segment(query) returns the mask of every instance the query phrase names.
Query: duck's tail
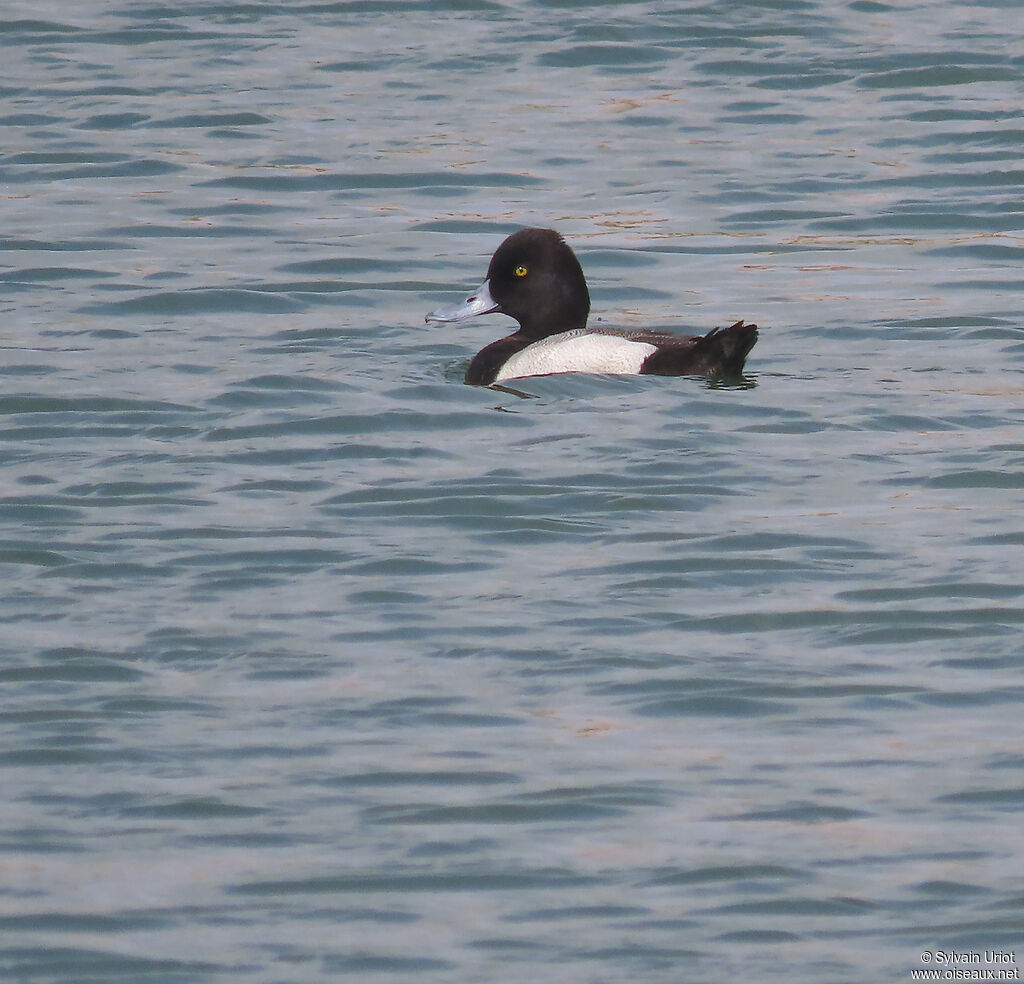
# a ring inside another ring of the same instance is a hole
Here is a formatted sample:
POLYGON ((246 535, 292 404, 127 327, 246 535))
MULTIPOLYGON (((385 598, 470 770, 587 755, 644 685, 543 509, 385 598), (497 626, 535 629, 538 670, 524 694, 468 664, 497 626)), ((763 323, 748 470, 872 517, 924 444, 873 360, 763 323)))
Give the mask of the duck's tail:
POLYGON ((703 371, 713 374, 738 374, 742 372, 747 355, 756 343, 758 338, 758 325, 745 323, 741 320, 727 327, 716 328, 698 340, 698 349, 703 357, 700 361, 707 367, 703 371))

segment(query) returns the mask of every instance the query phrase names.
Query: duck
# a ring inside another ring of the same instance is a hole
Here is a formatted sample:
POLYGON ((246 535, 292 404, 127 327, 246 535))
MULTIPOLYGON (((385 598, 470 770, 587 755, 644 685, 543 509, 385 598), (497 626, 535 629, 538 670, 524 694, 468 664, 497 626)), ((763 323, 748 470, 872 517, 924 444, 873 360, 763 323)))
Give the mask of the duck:
POLYGON ((587 328, 591 299, 582 268, 573 250, 554 229, 524 228, 507 237, 493 253, 484 282, 459 304, 427 313, 426 323, 459 323, 480 315, 500 313, 515 319, 519 330, 484 347, 470 361, 465 378, 467 384, 485 386, 513 379, 563 373, 682 376, 687 375, 718 376, 739 375, 758 336, 758 326, 741 320, 698 337, 654 329, 587 328))

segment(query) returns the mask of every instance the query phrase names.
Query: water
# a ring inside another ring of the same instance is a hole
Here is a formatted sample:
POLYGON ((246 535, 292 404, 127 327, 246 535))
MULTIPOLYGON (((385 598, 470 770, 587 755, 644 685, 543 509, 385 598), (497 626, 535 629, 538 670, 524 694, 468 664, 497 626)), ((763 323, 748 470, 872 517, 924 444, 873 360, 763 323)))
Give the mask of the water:
POLYGON ((0 967, 11 982, 622 981, 900 982, 959 953, 1024 950, 1022 686, 1022 150, 1024 50, 1009 3, 535 4, 412 2, 110 4, 7 3, 0 26, 2 453, 0 967), (699 331, 743 317, 763 327, 743 385, 717 388, 692 379, 547 377, 504 392, 461 385, 467 358, 507 329, 498 316, 461 328, 423 325, 423 314, 481 281, 490 252, 508 232, 530 223, 557 227, 580 253, 599 319, 699 331))

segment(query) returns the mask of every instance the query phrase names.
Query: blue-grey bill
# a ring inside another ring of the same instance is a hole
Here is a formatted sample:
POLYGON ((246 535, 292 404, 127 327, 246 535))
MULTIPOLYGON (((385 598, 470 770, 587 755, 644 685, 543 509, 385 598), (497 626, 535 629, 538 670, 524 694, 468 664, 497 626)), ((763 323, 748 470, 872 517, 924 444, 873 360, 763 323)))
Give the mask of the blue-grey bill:
POLYGON ((472 317, 493 312, 498 310, 498 306, 491 296, 489 288, 489 281, 485 280, 478 289, 461 303, 450 308, 439 309, 426 314, 425 322, 438 322, 447 323, 460 322, 472 317))

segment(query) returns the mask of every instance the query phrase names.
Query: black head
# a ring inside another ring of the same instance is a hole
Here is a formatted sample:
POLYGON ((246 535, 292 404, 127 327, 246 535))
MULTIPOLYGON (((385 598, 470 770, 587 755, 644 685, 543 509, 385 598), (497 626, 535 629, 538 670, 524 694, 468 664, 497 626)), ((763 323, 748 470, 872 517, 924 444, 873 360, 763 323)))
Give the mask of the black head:
POLYGON ((510 236, 498 247, 491 260, 487 276, 490 293, 499 310, 518 321, 522 333, 530 337, 541 338, 572 329, 585 327, 590 308, 590 299, 584 275, 575 254, 556 231, 529 227, 510 236))

